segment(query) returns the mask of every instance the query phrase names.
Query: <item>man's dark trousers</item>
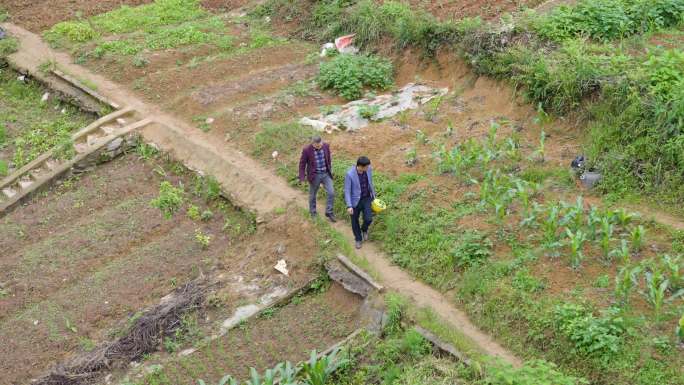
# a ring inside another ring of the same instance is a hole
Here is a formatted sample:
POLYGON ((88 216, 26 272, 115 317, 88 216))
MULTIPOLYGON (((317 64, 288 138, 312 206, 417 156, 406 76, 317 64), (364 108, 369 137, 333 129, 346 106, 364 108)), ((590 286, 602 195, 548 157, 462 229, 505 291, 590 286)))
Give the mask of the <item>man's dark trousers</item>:
POLYGON ((311 214, 315 214, 317 210, 316 209, 316 199, 318 190, 321 184, 323 184, 327 194, 326 211, 326 215, 330 215, 333 214, 334 195, 335 195, 333 183, 332 179, 328 173, 316 173, 314 177, 312 182, 310 182, 309 197, 309 208, 311 214))
POLYGON ((362 233, 367 232, 372 222, 373 213, 371 207, 372 197, 362 197, 359 201, 358 205, 353 208, 353 213, 351 217, 352 224, 352 228, 355 238, 356 242, 361 242, 363 239, 362 233), (362 213, 363 215, 363 223, 364 224, 360 225, 359 220, 362 213))

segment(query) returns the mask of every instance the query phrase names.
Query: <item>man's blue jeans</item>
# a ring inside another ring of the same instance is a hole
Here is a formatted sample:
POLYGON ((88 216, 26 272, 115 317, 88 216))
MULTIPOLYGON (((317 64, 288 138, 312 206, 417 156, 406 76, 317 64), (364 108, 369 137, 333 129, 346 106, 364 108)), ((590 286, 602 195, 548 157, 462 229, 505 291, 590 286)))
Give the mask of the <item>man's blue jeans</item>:
POLYGON ((367 232, 372 222, 373 218, 373 213, 371 207, 372 197, 364 197, 366 198, 361 198, 357 206, 353 208, 353 213, 351 217, 352 227, 356 242, 359 242, 363 240, 362 233, 367 232), (360 225, 359 220, 362 213, 363 215, 363 223, 364 224, 360 225))
POLYGON ((310 183, 309 196, 309 206, 311 215, 317 213, 317 203, 316 199, 318 190, 321 184, 323 184, 327 194, 326 214, 332 214, 333 212, 334 197, 335 193, 332 179, 327 173, 323 174, 317 173, 314 178, 313 182, 310 183))

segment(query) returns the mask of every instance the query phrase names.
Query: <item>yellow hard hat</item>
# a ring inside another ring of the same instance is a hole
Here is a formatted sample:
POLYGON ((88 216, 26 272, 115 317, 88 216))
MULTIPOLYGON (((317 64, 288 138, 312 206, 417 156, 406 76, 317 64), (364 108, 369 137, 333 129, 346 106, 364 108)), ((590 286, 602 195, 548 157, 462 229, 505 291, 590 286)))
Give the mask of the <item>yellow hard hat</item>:
POLYGON ((386 206, 385 202, 377 198, 373 200, 371 204, 371 208, 374 213, 379 213, 385 210, 387 206, 386 206))

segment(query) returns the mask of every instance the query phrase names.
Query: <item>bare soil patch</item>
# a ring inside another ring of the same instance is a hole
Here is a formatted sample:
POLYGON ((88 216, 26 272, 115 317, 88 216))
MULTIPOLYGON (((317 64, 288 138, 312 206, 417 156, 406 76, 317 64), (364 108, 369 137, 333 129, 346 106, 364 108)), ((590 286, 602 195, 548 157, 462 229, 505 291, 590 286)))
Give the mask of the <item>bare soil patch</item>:
POLYGON ((359 309, 362 298, 347 291, 337 284, 332 284, 326 292, 296 297, 287 305, 264 312, 261 316, 235 328, 225 336, 211 341, 205 344, 192 354, 184 357, 162 356, 156 359, 163 367, 158 376, 149 376, 140 384, 174 384, 197 383, 198 378, 215 383, 226 374, 245 380, 249 378, 249 368, 254 368, 261 372, 287 360, 294 363, 308 359, 311 350, 322 351, 349 335, 359 326, 359 309))
POLYGON ((11 21, 24 27, 33 32, 39 33, 62 21, 70 20, 80 17, 87 17, 110 11, 124 5, 135 6, 153 2, 150 0, 38 0, 34 1, 16 0, 4 0, 1 5, 11 14, 11 21))
POLYGON ((74 353, 96 341, 105 340, 123 324, 126 318, 155 303, 175 287, 203 273, 222 274, 226 279, 249 283, 249 291, 238 285, 230 293, 230 297, 239 300, 258 296, 271 286, 296 285, 309 279, 309 260, 317 251, 315 228, 303 233, 292 230, 302 227, 298 216, 280 216, 251 235, 252 218, 223 203, 207 202, 191 194, 195 176, 172 163, 160 160, 144 163, 131 154, 102 166, 76 180, 71 180, 0 219, 0 247, 3 251, 0 278, 5 295, 0 298, 0 345, 0 371, 8 384, 23 384, 47 371, 53 364, 64 361, 74 353), (185 186, 188 203, 170 220, 163 219, 159 210, 150 206, 150 200, 157 197, 161 180, 185 186), (191 205, 214 212, 213 217, 205 221, 191 219, 186 212, 191 205), (279 258, 285 258, 291 266, 291 277, 286 278, 271 268, 279 258), (197 230, 212 238, 206 248, 196 241, 197 230))

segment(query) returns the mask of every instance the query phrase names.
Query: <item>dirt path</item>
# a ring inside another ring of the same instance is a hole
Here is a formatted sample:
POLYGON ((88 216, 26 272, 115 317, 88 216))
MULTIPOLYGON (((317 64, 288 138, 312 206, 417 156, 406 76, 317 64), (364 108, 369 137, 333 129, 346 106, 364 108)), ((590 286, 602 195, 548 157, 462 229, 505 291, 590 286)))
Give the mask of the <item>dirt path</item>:
MULTIPOLYGON (((145 129, 142 133, 145 138, 159 145, 192 168, 206 172, 216 177, 226 190, 231 191, 234 201, 263 215, 270 214, 276 207, 283 207, 292 202, 304 208, 306 198, 256 161, 243 154, 228 143, 208 140, 198 129, 163 112, 155 106, 148 105, 120 86, 75 64, 69 55, 53 51, 36 35, 10 23, 6 23, 2 26, 20 40, 20 51, 9 58, 16 64, 32 73, 37 73, 39 66, 47 60, 53 60, 59 68, 80 78, 84 78, 96 85, 98 92, 123 106, 135 108, 144 116, 161 123, 145 129)), ((499 357, 518 366, 521 361, 472 324, 466 315, 455 307, 439 292, 425 284, 415 280, 406 272, 392 265, 384 254, 371 244, 364 247, 359 254, 369 261, 373 269, 379 273, 380 279, 387 287, 411 298, 420 306, 430 307, 443 319, 449 322, 467 336, 488 355, 499 357)), ((335 226, 348 240, 354 241, 346 221, 335 226)))

